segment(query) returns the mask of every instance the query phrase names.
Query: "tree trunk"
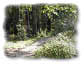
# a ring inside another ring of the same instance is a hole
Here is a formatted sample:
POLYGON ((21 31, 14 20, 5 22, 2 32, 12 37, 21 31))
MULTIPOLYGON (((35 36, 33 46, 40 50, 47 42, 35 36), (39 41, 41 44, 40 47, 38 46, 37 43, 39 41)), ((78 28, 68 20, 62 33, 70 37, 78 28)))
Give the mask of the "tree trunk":
POLYGON ((29 34, 27 34, 29 38, 30 34, 30 26, 29 17, 29 13, 27 9, 25 11, 25 21, 27 26, 26 30, 27 28, 27 33, 29 34))
POLYGON ((36 6, 32 5, 32 20, 33 24, 32 22, 33 26, 32 28, 33 30, 33 35, 35 36, 37 33, 37 12, 36 8, 37 10, 36 6))
POLYGON ((37 26, 37 31, 40 32, 40 28, 41 16, 41 11, 40 6, 37 6, 37 19, 38 17, 37 26))

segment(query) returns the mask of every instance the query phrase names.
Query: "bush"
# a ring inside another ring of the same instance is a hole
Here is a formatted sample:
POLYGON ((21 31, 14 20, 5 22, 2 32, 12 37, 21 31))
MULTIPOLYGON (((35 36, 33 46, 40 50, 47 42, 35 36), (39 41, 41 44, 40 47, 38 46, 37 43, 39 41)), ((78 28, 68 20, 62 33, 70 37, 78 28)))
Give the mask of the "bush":
POLYGON ((73 45, 74 40, 73 42, 72 39, 68 38, 68 36, 65 37, 65 35, 69 33, 66 32, 64 33, 60 33, 55 37, 53 37, 47 41, 45 43, 41 48, 36 51, 35 52, 35 57, 46 57, 51 58, 64 59, 71 58, 77 56, 77 51, 75 47, 75 45, 73 45), (65 34, 65 33, 66 33, 66 34, 65 34))
POLYGON ((17 25, 17 29, 18 31, 17 36, 16 36, 18 41, 21 40, 27 40, 28 39, 27 36, 26 29, 25 31, 24 25, 17 24, 19 25, 17 25))

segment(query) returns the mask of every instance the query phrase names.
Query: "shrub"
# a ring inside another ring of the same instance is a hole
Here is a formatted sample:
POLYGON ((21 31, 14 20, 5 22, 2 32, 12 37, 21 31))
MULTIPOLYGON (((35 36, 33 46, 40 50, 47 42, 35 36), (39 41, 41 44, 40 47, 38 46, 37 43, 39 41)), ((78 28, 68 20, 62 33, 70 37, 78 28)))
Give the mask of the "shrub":
MULTIPOLYGON (((74 41, 72 39, 68 38, 68 36, 65 36, 65 35, 68 34, 68 32, 65 32, 65 33, 59 33, 57 36, 53 37, 47 41, 45 43, 40 49, 38 49, 37 51, 35 51, 35 57, 48 57, 48 58, 67 59, 67 58, 71 58, 77 56, 77 51, 74 44, 73 43, 74 41), (67 33, 65 34, 65 33, 67 33)), ((70 32, 69 33, 70 33, 70 32)))

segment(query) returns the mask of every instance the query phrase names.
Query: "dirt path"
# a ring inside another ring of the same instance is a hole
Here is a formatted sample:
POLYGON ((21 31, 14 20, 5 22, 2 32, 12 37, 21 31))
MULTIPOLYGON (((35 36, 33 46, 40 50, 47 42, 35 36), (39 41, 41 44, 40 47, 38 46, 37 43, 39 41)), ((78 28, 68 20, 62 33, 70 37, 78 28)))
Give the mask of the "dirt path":
POLYGON ((47 38, 43 38, 37 41, 33 44, 29 46, 27 46, 24 48, 14 49, 10 50, 6 50, 5 52, 8 57, 19 57, 17 56, 22 57, 29 57, 34 56, 33 52, 40 48, 45 42, 46 41, 50 39, 49 37, 45 37, 47 38))

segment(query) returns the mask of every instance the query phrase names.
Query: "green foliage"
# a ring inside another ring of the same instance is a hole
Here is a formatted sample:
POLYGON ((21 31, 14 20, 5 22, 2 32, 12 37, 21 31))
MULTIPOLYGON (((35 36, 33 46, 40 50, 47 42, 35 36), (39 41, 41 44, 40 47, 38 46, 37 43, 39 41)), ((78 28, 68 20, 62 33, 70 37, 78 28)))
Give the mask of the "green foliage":
POLYGON ((18 31, 17 36, 17 40, 27 40, 27 36, 26 32, 24 28, 24 26, 22 26, 19 24, 18 26, 17 24, 17 29, 18 31))
POLYGON ((38 36, 41 37, 56 36, 58 33, 63 32, 68 30, 75 31, 75 25, 77 22, 78 14, 78 10, 76 6, 77 5, 69 4, 58 4, 54 5, 45 4, 41 5, 26 5, 14 6, 10 6, 6 8, 7 10, 6 12, 7 18, 6 22, 7 20, 6 28, 7 36, 10 37, 13 33, 15 36, 8 39, 10 40, 15 40, 13 39, 21 40, 25 40, 29 38, 37 36, 38 38, 38 36))
POLYGON ((47 43, 45 44, 41 47, 41 48, 36 51, 35 52, 35 57, 46 57, 51 58, 64 59, 71 58, 77 56, 77 51, 74 44, 73 45, 74 41, 70 38, 68 37, 70 34, 71 37, 72 32, 71 31, 67 31, 63 33, 59 33, 57 36, 53 37, 44 43, 47 43), (68 35, 68 34, 69 34, 69 35, 68 35))
POLYGON ((74 46, 67 44, 69 43, 55 43, 57 42, 53 43, 52 41, 52 44, 47 44, 41 48, 39 48, 41 49, 36 51, 36 55, 34 56, 39 57, 46 57, 51 58, 64 59, 71 58, 77 56, 77 52, 75 48, 76 47, 72 47, 74 46))
POLYGON ((68 30, 74 30, 74 25, 76 24, 78 16, 78 10, 76 6, 77 5, 69 4, 64 4, 50 5, 46 5, 48 4, 42 6, 42 14, 47 14, 48 18, 50 19, 52 24, 50 25, 52 25, 52 29, 54 29, 54 31, 55 35, 60 32, 68 30))

